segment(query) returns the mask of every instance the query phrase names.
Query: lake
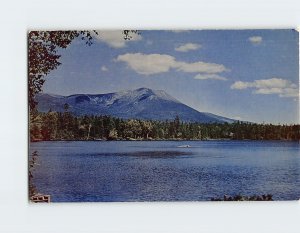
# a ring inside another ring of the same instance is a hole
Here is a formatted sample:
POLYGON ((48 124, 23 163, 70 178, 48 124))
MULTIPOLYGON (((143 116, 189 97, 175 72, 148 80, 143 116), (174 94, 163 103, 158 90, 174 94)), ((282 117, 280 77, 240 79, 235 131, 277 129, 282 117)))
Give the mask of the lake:
POLYGON ((281 141, 58 141, 52 142, 38 142, 30 143, 30 153, 36 150, 39 154, 38 163, 34 172, 34 182, 39 193, 50 194, 52 202, 102 202, 145 201, 205 201, 214 198, 221 198, 225 195, 253 195, 272 194, 274 200, 294 200, 300 198, 300 165, 299 142, 281 141))

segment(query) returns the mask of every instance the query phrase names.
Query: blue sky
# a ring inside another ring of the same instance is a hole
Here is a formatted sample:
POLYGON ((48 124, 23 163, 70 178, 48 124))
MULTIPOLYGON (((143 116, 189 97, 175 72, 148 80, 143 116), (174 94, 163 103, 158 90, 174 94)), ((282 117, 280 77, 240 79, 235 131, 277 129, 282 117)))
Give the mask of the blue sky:
POLYGON ((261 123, 299 123, 299 87, 298 32, 294 30, 201 30, 197 31, 140 31, 140 35, 134 35, 131 41, 124 41, 121 31, 99 31, 99 35, 95 37, 94 44, 90 47, 80 40, 75 40, 67 49, 59 51, 61 55, 60 61, 62 65, 48 75, 43 90, 46 93, 69 95, 77 93, 97 94, 146 87, 165 91, 182 102, 202 112, 209 112, 227 117, 261 123))

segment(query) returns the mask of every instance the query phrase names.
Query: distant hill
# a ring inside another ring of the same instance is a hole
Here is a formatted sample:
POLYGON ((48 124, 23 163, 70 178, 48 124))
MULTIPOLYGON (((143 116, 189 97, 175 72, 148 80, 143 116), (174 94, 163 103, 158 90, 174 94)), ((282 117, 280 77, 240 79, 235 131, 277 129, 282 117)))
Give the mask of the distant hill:
POLYGON ((180 120, 186 122, 195 122, 208 123, 217 122, 222 123, 226 122, 231 123, 235 122, 235 120, 216 115, 210 113, 200 112, 180 102, 162 90, 154 90, 147 88, 138 88, 140 89, 103 94, 77 94, 68 96, 64 96, 47 94, 39 94, 35 97, 38 102, 38 110, 41 112, 48 112, 50 108, 53 111, 63 112, 66 102, 69 106, 69 111, 76 115, 108 115, 121 118, 128 119, 165 120, 172 120, 177 116, 179 116, 180 120))

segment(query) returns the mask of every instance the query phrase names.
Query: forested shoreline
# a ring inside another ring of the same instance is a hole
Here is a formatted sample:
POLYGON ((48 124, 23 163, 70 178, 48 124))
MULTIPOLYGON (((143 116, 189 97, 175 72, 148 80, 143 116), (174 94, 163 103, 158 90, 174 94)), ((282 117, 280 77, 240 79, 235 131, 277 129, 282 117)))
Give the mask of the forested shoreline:
POLYGON ((30 115, 30 141, 68 140, 215 140, 219 139, 230 140, 300 140, 300 125, 285 125, 259 124, 246 122, 224 123, 195 123, 181 122, 178 116, 174 120, 166 121, 158 121, 131 119, 122 119, 109 116, 75 116, 68 112, 55 112, 50 110, 46 113, 35 112, 30 115))

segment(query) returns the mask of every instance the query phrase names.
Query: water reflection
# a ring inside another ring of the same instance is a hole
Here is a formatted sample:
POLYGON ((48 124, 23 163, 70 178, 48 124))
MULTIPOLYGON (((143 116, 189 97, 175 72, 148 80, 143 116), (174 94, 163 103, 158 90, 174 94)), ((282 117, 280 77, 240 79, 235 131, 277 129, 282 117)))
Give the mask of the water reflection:
POLYGON ((31 153, 35 150, 40 152, 39 165, 35 172, 34 181, 40 193, 50 194, 53 202, 74 201, 191 201, 208 200, 226 195, 234 196, 239 195, 253 196, 272 193, 274 200, 289 200, 298 199, 300 195, 300 163, 299 144, 287 142, 215 142, 189 142, 183 144, 191 144, 192 148, 177 148, 183 142, 69 142, 65 144, 61 142, 47 142, 33 143, 30 148, 31 153))

